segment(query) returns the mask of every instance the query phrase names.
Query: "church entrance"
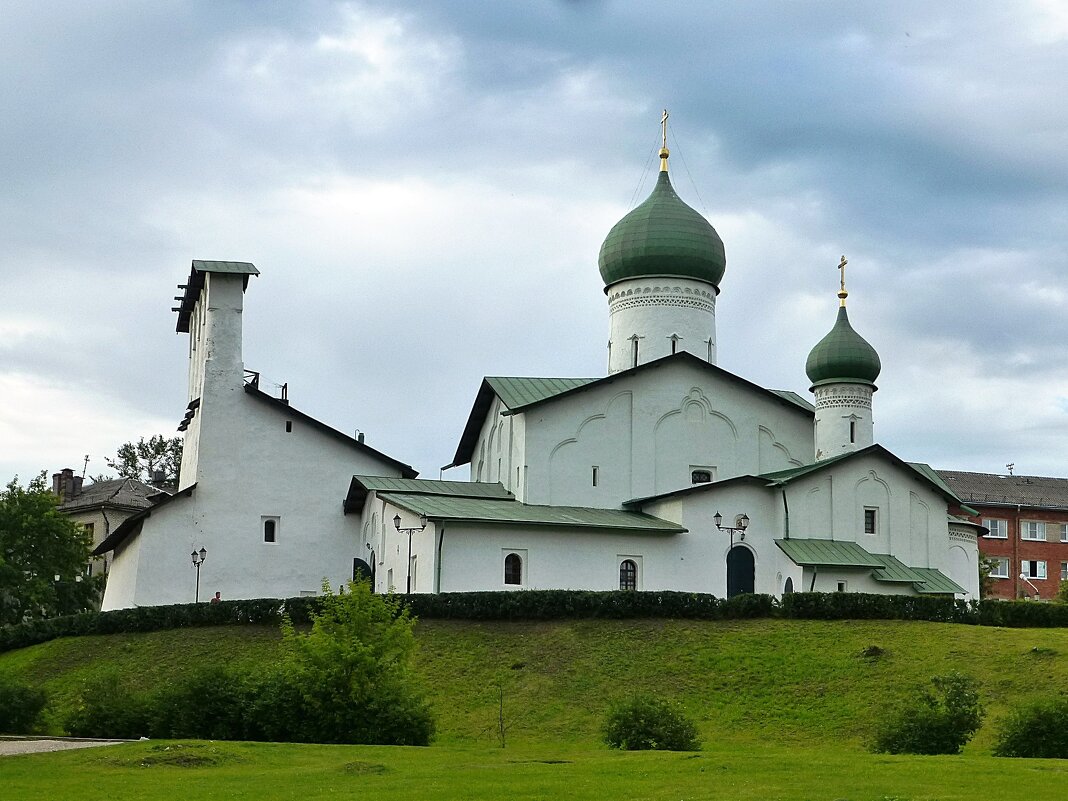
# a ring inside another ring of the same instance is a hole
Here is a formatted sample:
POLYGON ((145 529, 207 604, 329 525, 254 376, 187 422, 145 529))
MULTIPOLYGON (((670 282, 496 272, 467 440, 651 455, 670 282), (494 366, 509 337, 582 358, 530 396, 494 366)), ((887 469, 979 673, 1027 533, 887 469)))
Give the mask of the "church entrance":
POLYGON ((755 589, 755 561, 752 551, 743 546, 736 546, 729 551, 727 558, 727 598, 743 593, 753 593, 755 589))

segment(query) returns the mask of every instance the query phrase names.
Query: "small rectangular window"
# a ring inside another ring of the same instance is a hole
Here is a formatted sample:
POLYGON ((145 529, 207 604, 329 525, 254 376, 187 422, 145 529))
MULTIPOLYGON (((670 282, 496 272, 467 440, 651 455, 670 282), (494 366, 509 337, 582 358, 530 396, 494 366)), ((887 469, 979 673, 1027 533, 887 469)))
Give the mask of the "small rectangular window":
POLYGON ((285 424, 285 429, 287 433, 291 433, 292 431, 292 422, 291 420, 287 420, 285 424))
POLYGON ((1033 579, 1046 579, 1047 575, 1046 562, 1041 560, 1024 560, 1021 564, 1021 572, 1026 578, 1033 579))
POLYGON ((877 533, 877 509, 867 508, 864 511, 864 533, 873 535, 877 533))
POLYGON ((1068 581, 1068 561, 1062 561, 1060 569, 1060 581, 1068 581))
POLYGON ((847 581, 837 581, 837 592, 847 592, 847 581))
POLYGON ((851 444, 856 442, 856 421, 851 420, 850 423, 849 435, 851 444))
POLYGON ((990 560, 990 578, 1010 578, 1010 560, 1006 557, 995 557, 990 560))
POLYGON ((1040 521, 1023 521, 1021 529, 1021 539, 1032 541, 1046 541, 1046 534, 1045 523, 1040 521))
POLYGON ((598 466, 592 466, 592 486, 596 487, 598 484, 599 474, 599 470, 598 466))
POLYGON ((1060 542, 1068 542, 1068 523, 1059 524, 1060 534, 1060 542))
POLYGON ((986 518, 982 520, 982 525, 987 528, 989 532, 985 537, 992 538, 1007 538, 1007 521, 1003 519, 992 519, 986 518))
POLYGON ((275 543, 277 540, 279 518, 275 517, 263 517, 262 522, 263 543, 275 543))

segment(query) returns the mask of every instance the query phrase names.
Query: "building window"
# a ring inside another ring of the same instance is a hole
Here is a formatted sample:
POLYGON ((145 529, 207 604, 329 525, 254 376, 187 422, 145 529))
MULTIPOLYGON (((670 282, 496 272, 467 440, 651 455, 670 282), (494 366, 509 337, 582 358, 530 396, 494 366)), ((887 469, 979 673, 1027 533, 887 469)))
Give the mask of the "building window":
POLYGON ((287 420, 285 424, 285 430, 287 433, 291 433, 293 428, 291 420, 287 420))
POLYGON ((277 540, 279 518, 275 517, 263 517, 262 522, 263 541, 266 543, 275 543, 277 540))
POLYGON ((712 482, 712 475, 711 470, 703 469, 692 470, 691 477, 692 484, 708 483, 712 482))
POLYGON ((1008 557, 988 557, 988 561, 990 565, 990 578, 1010 578, 1010 561, 1008 557))
POLYGON ((837 587, 836 592, 847 592, 847 581, 837 581, 837 587))
POLYGON ((873 535, 877 533, 877 509, 871 508, 864 508, 864 533, 873 535))
POLYGON ((634 560, 626 559, 620 563, 619 572, 619 586, 620 590, 637 590, 637 566, 634 560))
POLYGON ((504 583, 507 585, 522 585, 522 559, 519 554, 512 552, 506 555, 504 562, 504 583))
POLYGON ((986 536, 989 538, 1007 538, 1007 521, 1003 519, 992 519, 984 518, 981 524, 990 531, 986 536))
POLYGON ((1021 563, 1021 572, 1026 578, 1033 579, 1046 579, 1047 575, 1046 562, 1041 560, 1023 560, 1021 563))
POLYGON ((599 474, 599 470, 598 466, 592 466, 592 486, 596 487, 598 484, 599 474))
POLYGON ((638 367, 639 345, 639 341, 637 336, 632 337, 632 367, 638 367))
POLYGON ((856 442, 856 421, 851 419, 849 426, 849 431, 850 443, 852 444, 856 442))
POLYGON ((1060 581, 1068 581, 1068 561, 1062 561, 1060 571, 1060 581))
POLYGON ((1068 524, 1064 523, 1059 524, 1060 536, 1060 542, 1068 542, 1068 524))
POLYGON ((1045 523, 1038 521, 1023 521, 1021 529, 1021 539, 1035 541, 1046 541, 1045 523))
POLYGON ((82 526, 85 531, 89 536, 92 540, 94 533, 94 523, 86 523, 82 525, 82 526))

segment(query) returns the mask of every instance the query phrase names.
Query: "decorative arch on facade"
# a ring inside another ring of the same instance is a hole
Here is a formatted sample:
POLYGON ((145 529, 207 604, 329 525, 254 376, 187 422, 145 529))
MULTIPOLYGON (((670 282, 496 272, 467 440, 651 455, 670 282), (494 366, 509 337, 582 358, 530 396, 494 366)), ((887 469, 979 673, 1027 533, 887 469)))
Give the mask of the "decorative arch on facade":
POLYGON ((680 401, 679 406, 661 415, 653 428, 654 460, 653 492, 663 492, 687 486, 691 483, 690 465, 714 465, 721 473, 732 474, 738 468, 738 428, 730 417, 715 409, 705 393, 698 387, 694 387, 680 401))
POLYGON ((758 457, 758 469, 761 473, 803 466, 802 462, 793 456, 788 447, 778 439, 774 432, 766 426, 759 424, 758 429, 759 452, 758 457))
POLYGON ((548 461, 548 497, 545 502, 556 504, 589 504, 590 470, 593 465, 599 466, 598 486, 602 491, 623 497, 633 495, 631 484, 632 442, 632 413, 633 393, 625 389, 608 398, 602 410, 588 415, 580 421, 571 435, 559 441, 550 451, 548 461))

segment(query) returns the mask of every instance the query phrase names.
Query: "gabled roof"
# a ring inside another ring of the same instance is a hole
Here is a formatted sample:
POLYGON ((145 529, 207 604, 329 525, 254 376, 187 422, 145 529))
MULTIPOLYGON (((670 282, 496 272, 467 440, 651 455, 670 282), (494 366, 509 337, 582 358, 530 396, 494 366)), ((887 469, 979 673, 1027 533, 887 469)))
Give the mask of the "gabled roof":
POLYGON ((253 264, 245 262, 193 260, 189 277, 186 283, 178 287, 184 291, 178 306, 171 309, 178 313, 176 333, 189 333, 192 313, 204 284, 204 277, 208 272, 244 275, 243 288, 247 288, 249 276, 259 275, 259 271, 253 264))
POLYGON ((297 419, 309 425, 317 430, 362 453, 378 459, 399 470, 404 478, 415 478, 419 473, 409 465, 401 462, 330 426, 292 407, 287 400, 276 398, 260 390, 251 384, 245 383, 244 388, 245 392, 255 399, 293 419, 297 419))
POLYGON ((863 569, 872 568, 871 576, 877 581, 895 583, 910 583, 919 594, 967 594, 963 588, 935 568, 920 568, 908 566, 892 555, 870 553, 855 542, 814 539, 792 539, 775 539, 776 544, 792 561, 801 566, 852 568, 863 569))
POLYGON ((109 507, 133 510, 140 510, 152 505, 151 497, 158 495, 165 496, 171 494, 137 479, 129 478, 120 478, 83 485, 81 492, 72 499, 61 504, 57 508, 61 511, 67 513, 95 507, 109 507))
POLYGON ((509 408, 506 414, 514 414, 580 392, 628 378, 638 373, 662 367, 668 364, 687 363, 749 389, 809 418, 814 415, 814 407, 791 391, 766 389, 685 351, 681 351, 626 370, 595 379, 529 379, 488 377, 483 380, 451 464, 445 467, 456 467, 470 462, 478 436, 495 395, 509 408))
POLYGON ((344 504, 344 513, 361 512, 370 491, 402 493, 412 495, 447 495, 455 497, 478 498, 488 498, 504 500, 514 500, 514 495, 499 482, 495 483, 455 481, 443 481, 428 479, 411 479, 376 476, 355 475, 352 479, 344 504))
POLYGON ((487 414, 492 406, 493 398, 497 396, 508 409, 517 408, 598 380, 591 378, 544 378, 498 377, 490 376, 483 379, 477 394, 452 462, 443 469, 470 463, 478 437, 487 414))
POLYGON ((431 520, 541 526, 628 531, 669 534, 681 533, 687 530, 680 525, 642 513, 613 509, 525 504, 515 500, 390 492, 380 493, 379 497, 414 514, 424 514, 431 520))
POLYGON ((129 517, 113 530, 92 552, 92 556, 99 556, 113 550, 123 543, 130 536, 140 532, 144 520, 151 516, 153 512, 181 498, 187 498, 192 495, 197 485, 193 484, 188 487, 171 495, 157 495, 158 500, 151 506, 129 517))
POLYGON ((979 505, 1004 506, 1017 506, 1050 509, 1068 509, 1068 478, 1063 478, 1017 475, 1004 475, 958 471, 940 470, 934 472, 964 501, 979 505))

